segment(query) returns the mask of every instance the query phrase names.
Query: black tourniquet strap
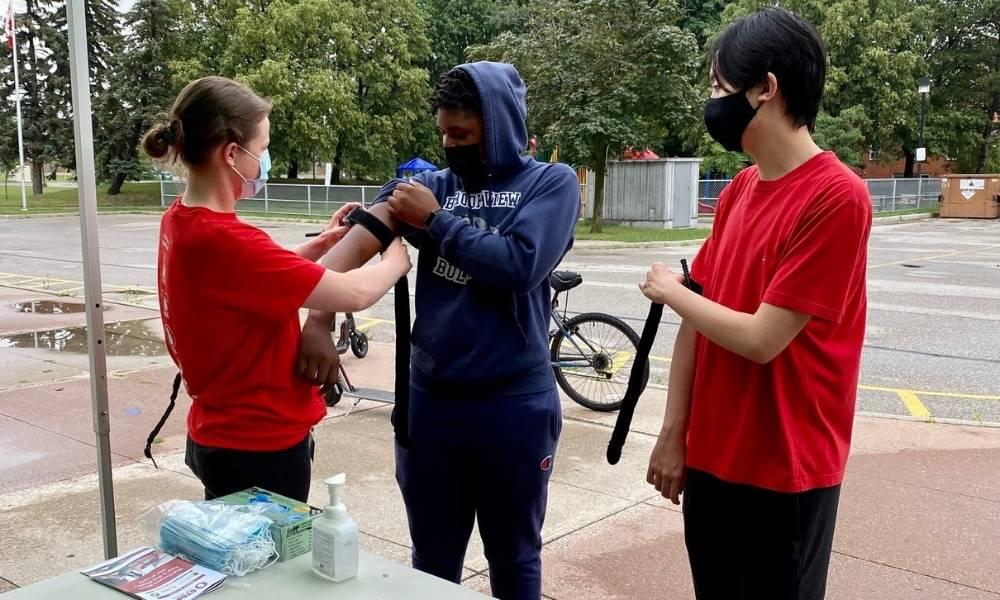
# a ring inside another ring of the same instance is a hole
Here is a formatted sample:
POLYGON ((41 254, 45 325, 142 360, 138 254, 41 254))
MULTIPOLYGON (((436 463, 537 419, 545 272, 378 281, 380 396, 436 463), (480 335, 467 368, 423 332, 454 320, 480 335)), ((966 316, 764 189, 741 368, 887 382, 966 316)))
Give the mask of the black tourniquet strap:
MULTIPOLYGON (((397 442, 404 448, 409 447, 409 393, 411 336, 408 280, 405 275, 396 282, 394 289, 394 312, 396 335, 395 380, 394 388, 395 404, 392 414, 392 421, 397 442)), ((362 208, 357 208, 345 218, 349 224, 362 226, 375 236, 384 252, 398 235, 376 217, 362 208)))
POLYGON ((396 282, 394 290, 394 313, 396 336, 395 378, 394 390, 395 396, 395 404, 392 414, 392 421, 397 443, 404 448, 408 448, 410 444, 408 423, 409 423, 410 371, 411 336, 408 280, 405 275, 396 282))
POLYGON ((182 376, 179 372, 175 377, 172 388, 169 405, 149 435, 144 450, 144 455, 153 462, 154 467, 158 468, 155 460, 152 455, 151 447, 154 442, 156 437, 159 433, 175 407, 176 399, 179 393, 180 386, 182 381, 182 376))
MULTIPOLYGON (((606 453, 608 462, 613 465, 619 462, 637 404, 644 387, 644 378, 649 359, 649 354, 656 336, 664 307, 657 303, 651 303, 649 311, 643 328, 626 391, 606 453)), ((686 287, 701 295, 704 288, 690 277, 686 260, 681 260, 686 287)))
POLYGON ((381 246, 381 251, 384 252, 398 236, 386 225, 377 217, 373 215, 363 208, 358 207, 346 216, 346 221, 352 225, 360 225, 370 232, 379 242, 381 246))

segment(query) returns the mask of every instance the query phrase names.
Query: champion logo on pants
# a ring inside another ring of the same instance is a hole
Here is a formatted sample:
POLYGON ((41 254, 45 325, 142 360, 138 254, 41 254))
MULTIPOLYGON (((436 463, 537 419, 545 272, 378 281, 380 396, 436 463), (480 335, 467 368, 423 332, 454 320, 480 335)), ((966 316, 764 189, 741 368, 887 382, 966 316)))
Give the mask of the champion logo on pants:
POLYGON ((552 455, 548 455, 542 460, 539 466, 542 471, 547 471, 551 469, 553 459, 552 455))

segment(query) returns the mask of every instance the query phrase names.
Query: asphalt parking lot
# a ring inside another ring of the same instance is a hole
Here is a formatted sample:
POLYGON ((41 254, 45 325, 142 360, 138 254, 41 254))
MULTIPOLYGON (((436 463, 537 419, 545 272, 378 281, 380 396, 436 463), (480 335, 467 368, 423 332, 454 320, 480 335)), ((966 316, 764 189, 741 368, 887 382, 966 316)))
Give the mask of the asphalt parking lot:
MULTIPOLYGON (((871 239, 869 266, 869 321, 858 400, 858 412, 942 421, 957 420, 974 424, 1000 424, 1000 226, 1000 222, 930 219, 874 227, 871 239)), ((0 220, 0 286, 76 295, 83 295, 78 221, 75 216, 0 220)), ((680 258, 693 258, 698 246, 625 248, 579 244, 559 268, 582 272, 585 281, 569 298, 571 312, 599 311, 614 314, 640 329, 648 306, 635 286, 651 262, 660 261, 676 266, 680 258)), ((155 254, 158 217, 151 215, 103 215, 100 219, 102 274, 107 300, 155 307, 155 254)), ((677 317, 667 312, 653 354, 653 384, 665 383, 677 317)), ((391 297, 358 318, 375 341, 392 341, 391 297)), ((278 241, 289 246, 299 243, 314 224, 279 221, 257 221, 278 241)))

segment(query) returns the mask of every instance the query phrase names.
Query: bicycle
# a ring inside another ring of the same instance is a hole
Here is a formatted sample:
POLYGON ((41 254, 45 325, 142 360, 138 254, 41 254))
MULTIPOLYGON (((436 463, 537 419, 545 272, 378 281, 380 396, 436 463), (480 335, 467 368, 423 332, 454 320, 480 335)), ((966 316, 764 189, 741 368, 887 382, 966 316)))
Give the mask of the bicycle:
MULTIPOLYGON (((616 411, 621 407, 639 342, 639 335, 621 319, 608 314, 596 312, 583 313, 568 318, 568 300, 559 314, 560 297, 581 284, 584 280, 580 274, 572 272, 554 272, 550 277, 550 285, 555 293, 552 300, 551 314, 556 327, 549 334, 552 365, 558 385, 572 400, 589 409, 604 412, 616 411)), ((649 367, 646 363, 641 387, 644 391, 649 378, 649 367)))
MULTIPOLYGON (((548 282, 555 293, 552 300, 551 315, 556 327, 549 332, 551 365, 558 385, 572 400, 588 409, 604 412, 616 411, 621 407, 639 342, 639 335, 622 320, 606 313, 590 312, 568 317, 568 301, 560 315, 560 297, 582 283, 582 276, 572 272, 553 272, 548 282)), ((355 388, 341 365, 339 382, 324 389, 327 406, 335 406, 345 393, 356 398, 355 406, 361 398, 389 403, 393 403, 391 392, 355 388)), ((338 353, 346 352, 349 337, 354 350, 353 318, 349 313, 341 327, 338 353)), ((648 382, 649 367, 647 363, 643 377, 642 390, 648 382)), ((363 346, 367 353, 367 337, 363 346)))

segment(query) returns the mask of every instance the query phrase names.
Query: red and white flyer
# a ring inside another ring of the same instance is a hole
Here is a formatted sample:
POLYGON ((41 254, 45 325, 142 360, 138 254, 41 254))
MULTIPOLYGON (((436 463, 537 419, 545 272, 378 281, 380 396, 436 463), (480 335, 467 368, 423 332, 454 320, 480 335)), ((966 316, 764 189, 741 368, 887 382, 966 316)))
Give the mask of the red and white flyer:
POLYGON ((217 589, 226 579, 226 575, 149 547, 143 547, 80 571, 95 581, 142 600, 192 600, 217 589))

